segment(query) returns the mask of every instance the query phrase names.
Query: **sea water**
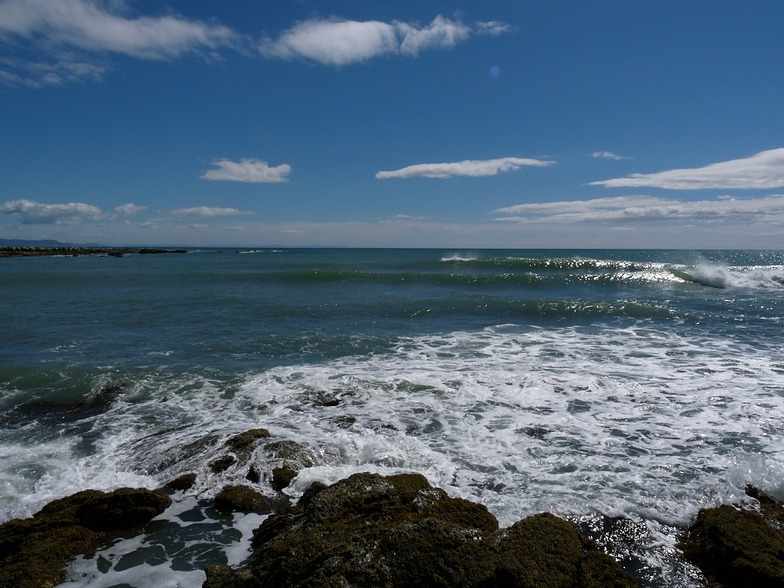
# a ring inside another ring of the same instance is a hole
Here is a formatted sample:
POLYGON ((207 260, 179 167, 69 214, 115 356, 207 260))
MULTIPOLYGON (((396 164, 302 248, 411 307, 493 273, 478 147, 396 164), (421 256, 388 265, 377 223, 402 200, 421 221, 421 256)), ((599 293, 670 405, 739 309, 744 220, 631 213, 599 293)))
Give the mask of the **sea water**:
MULTIPOLYGON (((205 249, 179 254, 0 259, 0 521, 30 516, 51 500, 88 488, 157 487, 186 472, 198 473, 194 488, 174 495, 175 504, 149 525, 146 533, 72 562, 68 586, 199 586, 206 563, 241 564, 248 555, 251 532, 265 517, 254 514, 220 515, 210 501, 225 483, 246 483, 247 466, 213 474, 207 464, 226 453, 221 441, 251 428, 268 428, 272 439, 297 442, 308 463, 285 491, 295 501, 312 481, 333 482, 356 472, 420 472, 447 493, 485 504, 504 526, 544 510, 577 522, 648 586, 699 586, 699 572, 677 556, 677 540, 701 508, 744 500, 747 483, 784 499, 784 251, 514 250, 205 249)), ((264 472, 266 458, 259 449, 252 457, 264 472)))

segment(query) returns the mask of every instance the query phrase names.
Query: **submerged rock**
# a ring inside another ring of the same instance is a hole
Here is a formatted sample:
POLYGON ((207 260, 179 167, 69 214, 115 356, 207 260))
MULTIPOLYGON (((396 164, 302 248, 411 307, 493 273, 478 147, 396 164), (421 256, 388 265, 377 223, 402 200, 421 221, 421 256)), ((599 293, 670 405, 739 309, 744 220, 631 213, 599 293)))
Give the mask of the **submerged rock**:
POLYGON ((250 453, 258 440, 271 437, 268 430, 263 428, 258 428, 256 429, 252 429, 236 435, 227 440, 224 445, 231 450, 240 453, 250 453))
POLYGON ((90 554, 103 545, 135 528, 140 527, 165 510, 171 503, 171 499, 162 493, 141 489, 124 488, 108 493, 95 490, 86 490, 50 503, 30 519, 14 519, 0 526, 0 586, 13 586, 17 588, 53 586, 65 579, 65 567, 72 558, 80 554, 90 554))
POLYGON ((784 509, 772 499, 755 488, 749 487, 746 493, 758 500, 760 507, 759 512, 726 505, 700 510, 696 520, 680 544, 686 558, 699 567, 708 578, 718 586, 736 587, 784 587, 784 509))
POLYGON ((315 483, 305 492, 297 505, 270 516, 254 533, 254 553, 247 567, 237 570, 222 566, 208 566, 206 588, 219 588, 234 586, 411 586, 488 587, 495 586, 544 587, 616 587, 635 586, 635 581, 572 524, 549 514, 532 516, 507 529, 499 530, 497 521, 484 506, 459 498, 450 498, 442 489, 432 487, 420 474, 401 474, 387 477, 364 473, 354 475, 331 486, 315 483))

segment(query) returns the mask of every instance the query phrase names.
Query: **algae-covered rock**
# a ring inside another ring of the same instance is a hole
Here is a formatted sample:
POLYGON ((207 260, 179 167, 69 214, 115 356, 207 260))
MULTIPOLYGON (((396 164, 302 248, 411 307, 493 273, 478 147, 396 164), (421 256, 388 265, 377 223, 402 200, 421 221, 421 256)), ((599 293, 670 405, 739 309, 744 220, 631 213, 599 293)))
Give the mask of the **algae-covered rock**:
POLYGON ((218 511, 225 512, 255 512, 261 514, 270 513, 284 505, 281 500, 268 497, 253 489, 245 485, 226 485, 222 489, 216 496, 214 500, 215 506, 218 511))
POLYGON ((232 455, 225 455, 213 461, 209 464, 210 468, 213 473, 218 473, 222 472, 226 470, 234 464, 238 460, 232 455))
POLYGON ((89 554, 129 530, 143 525, 166 509, 172 502, 167 495, 148 490, 124 488, 108 493, 95 490, 88 490, 51 502, 30 519, 14 519, 0 526, 0 586, 12 586, 16 588, 53 586, 65 579, 65 567, 74 556, 81 554, 89 554))
POLYGON ((273 489, 280 491, 287 487, 298 474, 299 473, 286 462, 280 467, 272 469, 272 480, 271 485, 273 489))
POLYGON ((270 434, 268 430, 263 428, 259 428, 246 431, 232 437, 225 442, 226 447, 233 451, 242 453, 249 452, 252 450, 256 442, 260 439, 269 438, 270 434))
POLYGON ((431 486, 422 475, 402 474, 387 477, 365 473, 354 475, 331 486, 315 483, 306 491, 296 506, 272 515, 254 532, 254 552, 249 566, 238 571, 219 566, 208 569, 205 586, 212 588, 231 586, 416 586, 489 587, 494 586, 546 587, 634 586, 634 580, 570 523, 551 515, 541 515, 522 521, 510 529, 499 530, 497 521, 484 506, 458 498, 451 498, 442 490, 431 486))
POLYGON ((784 587, 784 509, 770 498, 753 488, 748 488, 746 492, 760 502, 760 512, 724 505, 714 508, 700 510, 696 520, 681 543, 681 547, 686 558, 699 567, 709 579, 720 586, 735 587, 784 587))
POLYGON ((172 491, 179 491, 188 490, 194 486, 197 478, 196 473, 188 473, 180 476, 166 483, 165 488, 172 491))

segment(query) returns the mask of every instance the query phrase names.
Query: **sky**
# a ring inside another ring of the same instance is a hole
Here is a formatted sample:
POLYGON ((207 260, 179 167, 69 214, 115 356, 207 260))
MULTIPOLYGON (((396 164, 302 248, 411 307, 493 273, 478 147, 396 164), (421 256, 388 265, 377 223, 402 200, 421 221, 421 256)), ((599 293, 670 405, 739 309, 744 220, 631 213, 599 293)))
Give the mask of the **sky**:
POLYGON ((287 1, 0 0, 0 238, 134 246, 538 248, 784 248, 784 2, 778 0, 537 0, 427 1, 305 0, 287 1))

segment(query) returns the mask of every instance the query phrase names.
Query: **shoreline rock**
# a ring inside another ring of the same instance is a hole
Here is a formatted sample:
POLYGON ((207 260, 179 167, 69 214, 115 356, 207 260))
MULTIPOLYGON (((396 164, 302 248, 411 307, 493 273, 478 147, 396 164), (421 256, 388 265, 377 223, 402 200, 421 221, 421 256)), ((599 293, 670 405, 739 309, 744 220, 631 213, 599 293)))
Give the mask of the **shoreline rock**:
POLYGON ((700 510, 694 523, 689 529, 680 544, 685 558, 697 565, 715 586, 768 588, 784 586, 784 508, 771 498, 754 487, 748 486, 745 492, 759 502, 759 511, 739 508, 731 505, 723 505, 713 508, 700 510))
POLYGON ((227 566, 207 566, 205 588, 273 586, 434 586, 467 587, 515 586, 524 587, 631 587, 637 582, 591 540, 579 533, 575 525, 548 513, 528 517, 509 528, 499 530, 497 520, 483 505, 448 496, 444 490, 432 487, 420 473, 388 476, 361 472, 329 486, 314 482, 296 505, 271 515, 254 533, 254 552, 247 567, 233 570, 227 566))
MULTIPOLYGON (((205 588, 245 588, 263 586, 404 586, 413 585, 471 587, 635 587, 634 569, 612 558, 575 524, 546 512, 530 516, 503 530, 483 505, 448 496, 443 489, 432 487, 422 475, 414 473, 386 476, 360 472, 329 486, 314 481, 293 507, 282 493, 272 498, 259 491, 265 484, 226 484, 215 498, 217 512, 273 513, 254 531, 252 553, 245 566, 237 569, 222 565, 206 566, 205 588)), ((0 585, 24 587, 53 586, 64 580, 68 563, 77 555, 89 556, 119 537, 132 537, 173 502, 165 493, 190 488, 197 477, 191 473, 171 481, 163 490, 154 491, 126 488, 107 493, 88 489, 47 504, 30 519, 15 519, 0 525, 0 585)), ((762 492, 749 486, 746 493, 757 501, 758 508, 724 505, 701 510, 679 544, 684 558, 701 569, 709 587, 784 586, 784 507, 762 492)), ((243 454, 268 436, 266 430, 256 430, 232 438, 227 445, 243 454)))
POLYGON ((163 493, 142 489, 122 488, 109 493, 93 490, 86 490, 50 503, 29 519, 13 519, 0 526, 0 586, 13 586, 17 588, 52 586, 65 580, 66 567, 70 560, 80 554, 87 555, 115 539, 143 526, 171 505, 171 499, 163 493))

